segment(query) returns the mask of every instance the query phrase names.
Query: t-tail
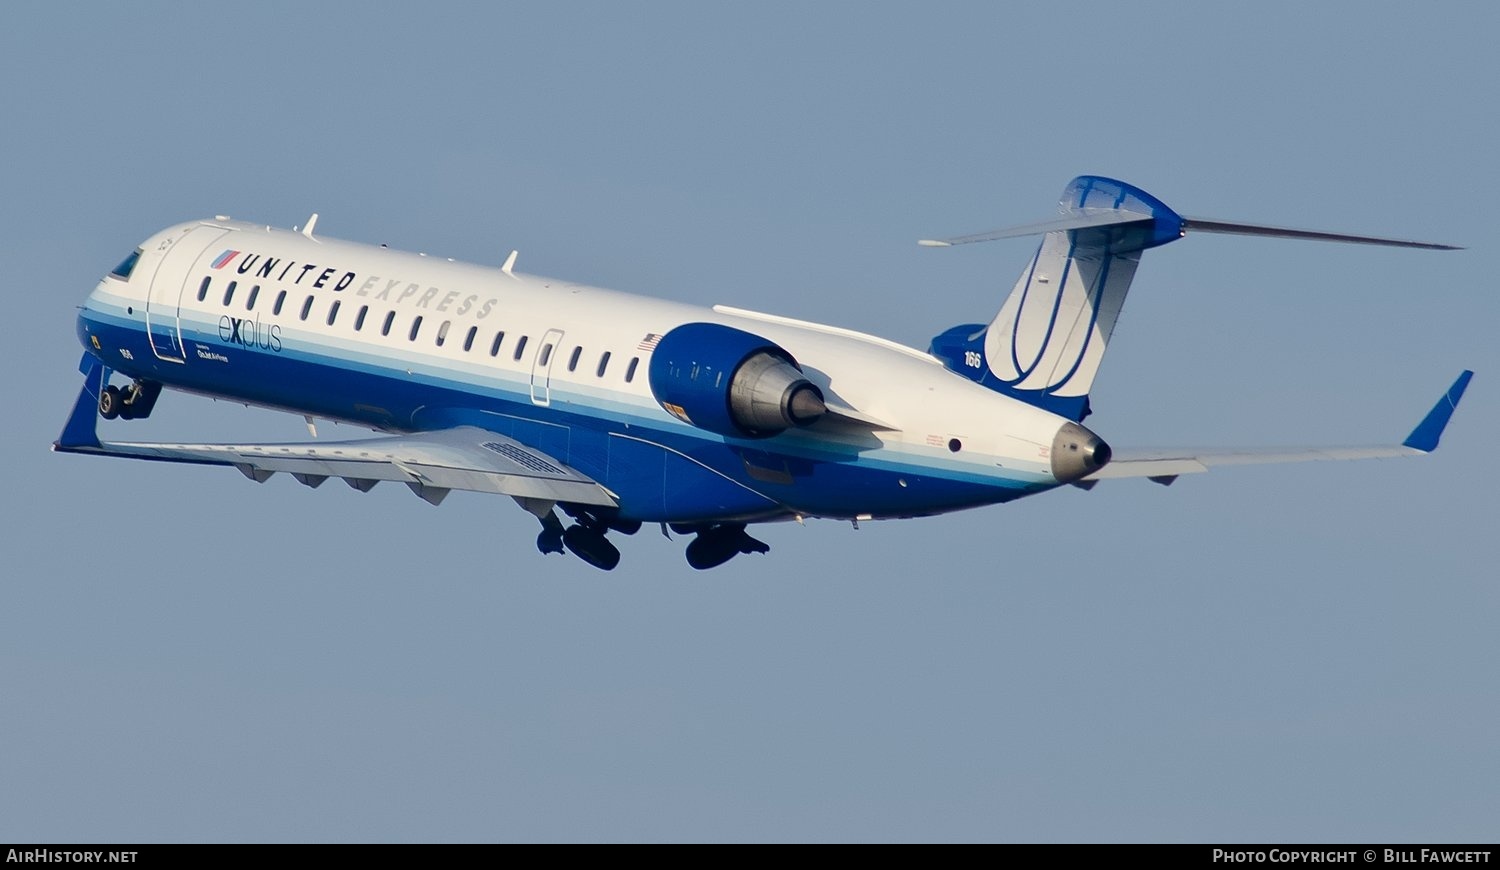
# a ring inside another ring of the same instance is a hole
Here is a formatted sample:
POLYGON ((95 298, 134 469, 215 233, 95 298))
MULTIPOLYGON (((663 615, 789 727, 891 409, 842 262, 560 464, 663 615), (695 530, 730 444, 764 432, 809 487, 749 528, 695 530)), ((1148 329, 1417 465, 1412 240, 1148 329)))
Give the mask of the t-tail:
POLYGON ((1089 395, 1143 251, 1174 241, 1193 231, 1442 249, 1453 246, 1183 217, 1140 188, 1098 175, 1075 178, 1062 193, 1057 219, 968 236, 920 243, 926 246, 942 247, 1027 235, 1044 235, 1041 245, 990 324, 963 324, 934 337, 930 350, 952 370, 987 387, 1079 422, 1090 414, 1089 395))

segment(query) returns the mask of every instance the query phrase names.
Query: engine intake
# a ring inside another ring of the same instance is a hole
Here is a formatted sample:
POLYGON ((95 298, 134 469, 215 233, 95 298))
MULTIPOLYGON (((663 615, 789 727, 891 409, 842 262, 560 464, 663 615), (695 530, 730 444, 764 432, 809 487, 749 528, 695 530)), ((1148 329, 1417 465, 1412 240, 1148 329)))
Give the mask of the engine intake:
POLYGON ((671 414, 696 427, 727 436, 760 438, 773 436, 790 428, 810 425, 827 413, 822 392, 804 376, 790 353, 765 338, 724 325, 708 323, 688 323, 670 330, 657 344, 649 364, 649 384, 654 398, 671 414))

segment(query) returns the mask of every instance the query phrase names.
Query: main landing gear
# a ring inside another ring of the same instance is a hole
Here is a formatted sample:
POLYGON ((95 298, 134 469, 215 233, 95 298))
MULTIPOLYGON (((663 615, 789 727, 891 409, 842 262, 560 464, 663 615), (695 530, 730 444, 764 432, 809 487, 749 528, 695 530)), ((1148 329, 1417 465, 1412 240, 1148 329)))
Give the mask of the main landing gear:
POLYGON ((551 510, 539 518, 543 528, 537 539, 537 547, 542 554, 571 552, 591 566, 607 571, 612 570, 620 563, 620 552, 605 536, 611 530, 627 535, 633 535, 640 529, 641 523, 607 516, 592 509, 562 505, 563 510, 576 521, 574 525, 564 528, 561 520, 551 510))
MULTIPOLYGON (((559 505, 576 523, 566 527, 554 511, 548 508, 539 518, 542 528, 535 543, 542 554, 570 552, 595 568, 608 571, 618 566, 622 554, 606 536, 611 530, 626 535, 634 535, 641 527, 640 521, 624 520, 593 508, 559 505)), ((743 553, 767 553, 770 546, 746 534, 744 523, 720 523, 716 524, 671 524, 670 529, 679 534, 697 535, 686 549, 687 560, 692 569, 703 570, 716 567, 743 553)))
POLYGON ((767 553, 770 546, 746 534, 744 524, 726 523, 696 529, 698 535, 686 548, 686 558, 691 567, 698 570, 706 570, 723 564, 741 553, 767 553))
POLYGON ((562 524, 554 512, 549 510, 545 515, 539 518, 543 528, 537 539, 536 545, 539 551, 544 555, 564 552, 563 537, 565 532, 562 524))
POLYGON ((137 380, 122 389, 109 384, 101 390, 99 397, 99 413, 105 420, 122 419, 143 419, 149 416, 160 394, 162 387, 161 383, 137 380))

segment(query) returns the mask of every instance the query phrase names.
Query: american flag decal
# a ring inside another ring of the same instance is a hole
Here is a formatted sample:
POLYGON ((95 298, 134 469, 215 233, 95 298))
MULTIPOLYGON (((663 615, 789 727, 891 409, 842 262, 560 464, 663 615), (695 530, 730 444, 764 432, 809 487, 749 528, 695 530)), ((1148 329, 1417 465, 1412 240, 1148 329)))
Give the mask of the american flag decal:
POLYGON ((640 351, 647 352, 653 351, 662 338, 662 334, 648 333, 643 340, 639 343, 638 348, 640 351))
POLYGON ((219 255, 219 257, 212 263, 211 268, 216 270, 221 269, 237 256, 240 252, 236 250, 226 250, 219 255))

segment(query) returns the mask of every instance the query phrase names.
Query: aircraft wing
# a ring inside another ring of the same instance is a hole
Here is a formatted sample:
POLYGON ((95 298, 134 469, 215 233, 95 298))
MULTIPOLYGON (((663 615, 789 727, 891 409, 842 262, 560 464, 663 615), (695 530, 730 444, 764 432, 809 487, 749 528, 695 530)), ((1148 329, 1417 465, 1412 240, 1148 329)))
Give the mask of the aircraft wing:
MULTIPOLYGON (((53 448, 57 451, 235 467, 252 480, 263 482, 278 472, 286 472, 305 485, 315 487, 334 476, 355 488, 365 492, 381 481, 401 482, 435 505, 452 489, 501 494, 523 499, 616 507, 617 501, 605 487, 545 454, 497 433, 471 426, 407 435, 354 440, 289 443, 201 444, 102 442, 95 437, 69 437, 70 433, 83 435, 83 419, 78 428, 71 424, 53 448)), ((96 414, 93 395, 84 389, 73 417, 96 414)), ((88 436, 92 436, 93 419, 86 421, 88 436)))
POLYGON ((1076 483, 1089 489, 1099 480, 1137 477, 1144 477, 1165 485, 1172 483, 1179 475, 1205 472, 1216 466, 1281 463, 1327 460, 1349 460, 1423 455, 1436 449, 1440 438, 1472 377, 1472 371, 1464 371, 1402 444, 1396 445, 1353 447, 1265 448, 1185 448, 1117 450, 1107 465, 1076 483))
POLYGON ((305 485, 315 488, 331 477, 341 478, 353 488, 366 492, 381 480, 404 483, 423 499, 437 505, 452 489, 509 495, 525 506, 527 500, 617 507, 618 501, 604 486, 548 455, 490 430, 465 426, 408 435, 353 440, 282 443, 204 444, 102 442, 97 435, 99 393, 108 382, 109 371, 86 355, 79 365, 85 381, 61 436, 53 445, 53 451, 234 467, 251 479, 262 483, 278 472, 286 472, 305 485))

